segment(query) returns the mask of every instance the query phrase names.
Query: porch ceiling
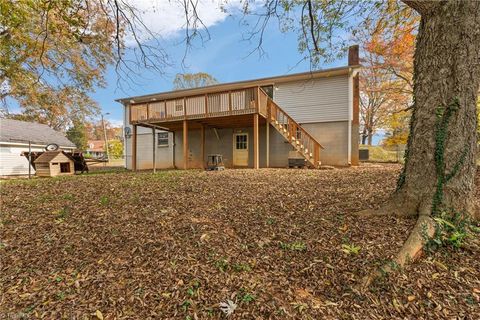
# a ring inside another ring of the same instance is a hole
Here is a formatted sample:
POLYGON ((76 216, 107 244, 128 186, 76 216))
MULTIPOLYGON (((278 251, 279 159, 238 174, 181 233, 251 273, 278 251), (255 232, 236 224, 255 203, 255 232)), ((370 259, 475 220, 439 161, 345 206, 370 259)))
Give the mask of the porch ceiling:
MULTIPOLYGON (((219 117, 187 120, 188 126, 188 130, 200 129, 203 124, 206 127, 221 129, 224 128, 238 128, 251 127, 253 126, 254 116, 253 114, 245 114, 247 115, 242 115, 219 117)), ((159 122, 151 121, 142 123, 140 122, 136 125, 143 126, 154 126, 164 128, 170 131, 179 131, 183 130, 183 120, 178 121, 164 122, 161 121, 159 122)), ((266 119, 260 115, 259 120, 259 124, 262 125, 266 123, 266 119)))

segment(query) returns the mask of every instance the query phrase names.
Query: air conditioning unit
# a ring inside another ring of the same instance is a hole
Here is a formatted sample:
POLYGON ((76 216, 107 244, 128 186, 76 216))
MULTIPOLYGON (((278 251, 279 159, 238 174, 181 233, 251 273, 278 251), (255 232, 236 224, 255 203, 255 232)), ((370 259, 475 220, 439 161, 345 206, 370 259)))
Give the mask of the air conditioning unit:
POLYGON ((306 166, 307 165, 306 160, 298 151, 296 151, 292 150, 294 151, 289 151, 288 162, 289 169, 290 168, 302 168, 306 166))

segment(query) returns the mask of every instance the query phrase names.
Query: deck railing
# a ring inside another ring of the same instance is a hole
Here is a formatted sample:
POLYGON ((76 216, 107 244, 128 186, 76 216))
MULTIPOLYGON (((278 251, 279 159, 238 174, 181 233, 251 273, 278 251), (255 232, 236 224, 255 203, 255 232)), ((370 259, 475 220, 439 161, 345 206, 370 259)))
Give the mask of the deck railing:
POLYGON ((267 118, 268 114, 268 103, 269 97, 265 91, 263 89, 259 88, 257 89, 258 91, 257 95, 258 97, 258 112, 266 118, 267 118))
POLYGON ((259 88, 254 87, 244 89, 220 92, 210 93, 202 95, 190 96, 179 98, 148 102, 149 103, 132 104, 130 107, 130 122, 134 123, 138 122, 159 121, 172 121, 186 119, 195 119, 224 116, 257 113, 260 103, 257 107, 257 97, 259 88))

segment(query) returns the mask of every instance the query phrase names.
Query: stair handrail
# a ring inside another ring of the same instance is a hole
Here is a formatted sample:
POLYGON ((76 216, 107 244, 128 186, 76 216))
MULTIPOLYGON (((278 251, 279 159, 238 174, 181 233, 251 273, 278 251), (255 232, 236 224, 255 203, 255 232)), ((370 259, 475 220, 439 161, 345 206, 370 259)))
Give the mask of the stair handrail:
MULTIPOLYGON (((314 158, 313 162, 314 166, 318 166, 319 162, 319 149, 325 149, 322 145, 299 124, 272 99, 268 95, 261 87, 259 90, 260 94, 266 96, 266 107, 267 113, 266 117, 268 122, 274 121, 272 108, 278 110, 287 121, 287 124, 293 124, 294 128, 298 128, 301 132, 303 136, 304 134, 313 144, 313 150, 314 158)), ((290 130, 290 139, 294 134, 296 139, 296 133, 290 130)), ((309 158, 310 162, 312 162, 309 158)), ((299 152, 303 153, 302 151, 299 152)), ((288 129, 291 130, 291 128, 288 129)))

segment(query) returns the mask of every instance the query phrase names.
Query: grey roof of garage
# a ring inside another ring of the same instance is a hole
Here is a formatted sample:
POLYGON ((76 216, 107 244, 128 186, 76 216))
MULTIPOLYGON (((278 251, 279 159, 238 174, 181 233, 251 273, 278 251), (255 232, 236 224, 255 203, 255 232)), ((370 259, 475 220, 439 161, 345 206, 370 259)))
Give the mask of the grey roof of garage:
POLYGON ((63 133, 56 131, 47 125, 34 122, 30 122, 8 119, 0 119, 0 142, 21 143, 28 143, 29 141, 34 144, 46 145, 50 143, 54 143, 63 147, 75 147, 75 144, 68 140, 63 133))

